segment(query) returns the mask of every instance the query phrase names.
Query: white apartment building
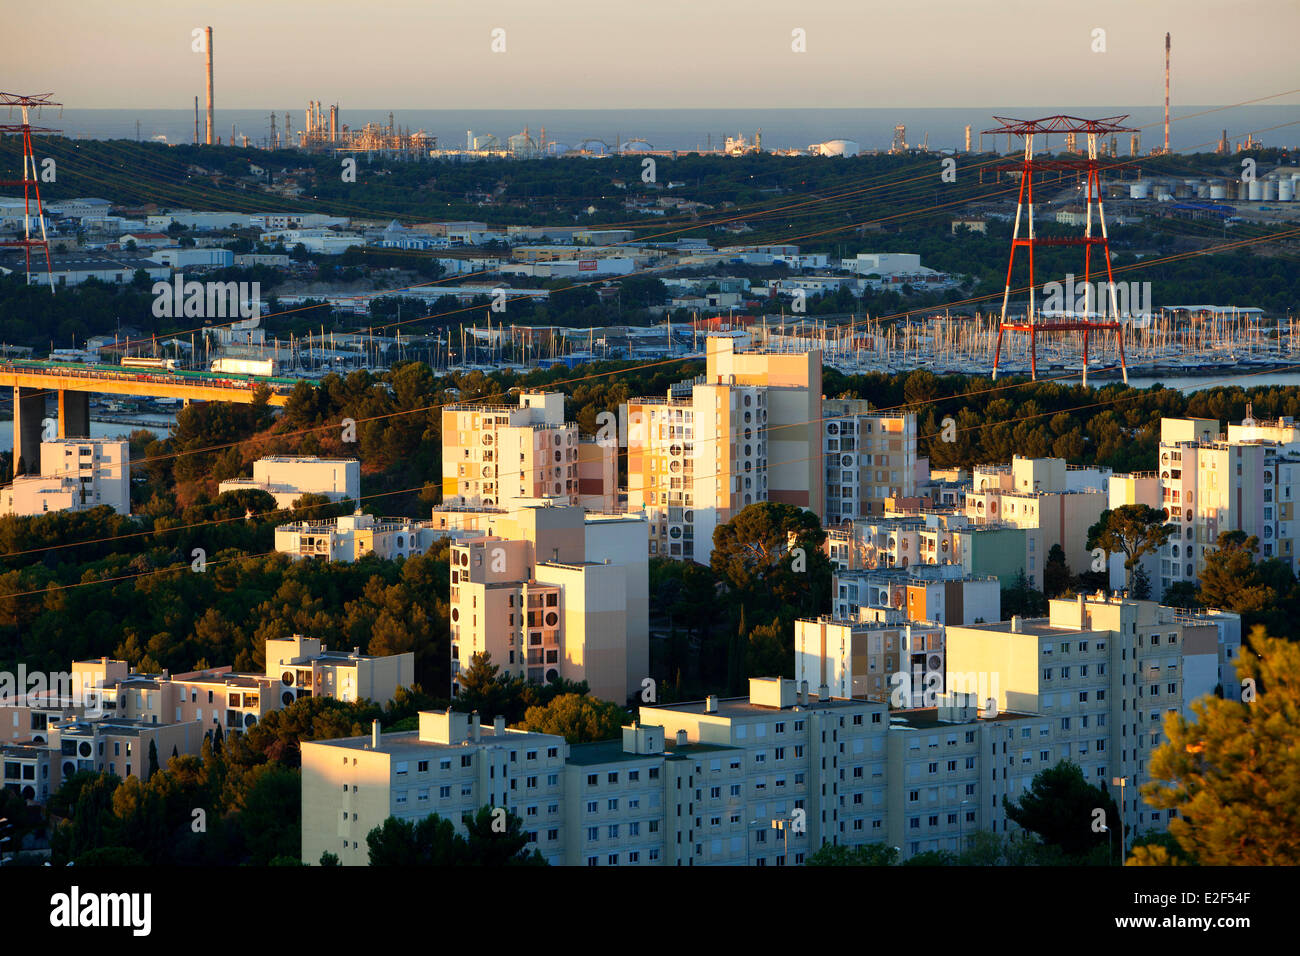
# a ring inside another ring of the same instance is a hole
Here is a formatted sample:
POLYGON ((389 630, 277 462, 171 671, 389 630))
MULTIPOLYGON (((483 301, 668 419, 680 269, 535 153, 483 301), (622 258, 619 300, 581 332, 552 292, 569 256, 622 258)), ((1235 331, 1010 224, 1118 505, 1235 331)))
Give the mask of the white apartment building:
POLYGON ((271 495, 280 509, 291 509, 294 502, 307 493, 321 495, 335 501, 349 499, 360 502, 360 462, 355 459, 324 459, 314 456, 268 456, 253 462, 253 477, 229 479, 219 484, 219 493, 242 490, 262 490, 271 495))
POLYGON ((0 492, 0 513, 33 515, 62 510, 86 510, 105 505, 122 514, 130 514, 130 482, 129 443, 124 441, 83 438, 67 438, 41 442, 40 476, 23 476, 0 492))
POLYGON ((277 526, 274 535, 276 551, 298 558, 321 557, 330 561, 354 561, 373 553, 384 560, 422 555, 445 532, 434 529, 432 522, 401 518, 379 518, 359 512, 352 515, 324 521, 303 521, 277 526))

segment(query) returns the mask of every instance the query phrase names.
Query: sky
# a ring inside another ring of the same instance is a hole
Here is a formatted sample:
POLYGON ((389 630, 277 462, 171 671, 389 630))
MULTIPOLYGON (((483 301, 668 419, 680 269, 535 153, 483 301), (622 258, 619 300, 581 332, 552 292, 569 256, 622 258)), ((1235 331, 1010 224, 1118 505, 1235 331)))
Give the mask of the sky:
MULTIPOLYGON (((979 107, 1011 103, 1065 110, 1075 106, 1156 104, 1163 101, 1163 34, 1173 33, 1173 103, 1212 105, 1234 103, 1300 88, 1293 45, 1300 28, 1299 0, 891 0, 424 0, 113 0, 45 0, 25 6, 20 24, 11 19, 0 36, 0 90, 51 93, 69 108, 188 109, 204 91, 203 55, 192 50, 192 30, 212 25, 217 108, 298 108, 310 98, 358 109, 519 109, 979 107), (493 30, 504 30, 504 52, 493 52, 493 30)), ((1300 104, 1300 94, 1266 100, 1267 104, 1300 104)))

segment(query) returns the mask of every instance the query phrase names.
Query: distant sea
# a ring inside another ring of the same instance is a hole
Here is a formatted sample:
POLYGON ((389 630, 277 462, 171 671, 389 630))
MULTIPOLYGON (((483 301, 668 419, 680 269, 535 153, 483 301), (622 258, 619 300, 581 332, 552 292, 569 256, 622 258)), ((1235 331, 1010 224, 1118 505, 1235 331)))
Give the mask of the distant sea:
MULTIPOLYGON (((979 131, 999 125, 992 117, 1037 118, 1054 112, 1046 107, 998 107, 953 109, 854 109, 394 110, 394 123, 436 135, 442 148, 463 148, 468 129, 477 135, 494 134, 502 141, 528 127, 535 136, 545 126, 547 141, 573 147, 590 138, 610 145, 640 138, 656 149, 690 149, 720 145, 726 136, 742 133, 749 142, 760 127, 764 149, 802 148, 831 139, 849 139, 865 150, 888 149, 897 124, 905 124, 908 145, 921 145, 928 132, 930 149, 962 149, 966 124, 972 126, 972 148, 979 149, 979 131)), ((1262 105, 1230 108, 1200 116, 1207 106, 1179 106, 1172 111, 1171 144, 1176 151, 1211 151, 1225 129, 1234 146, 1252 132, 1265 146, 1294 147, 1300 143, 1300 106, 1262 105)), ((74 138, 136 139, 138 120, 140 138, 173 144, 191 143, 195 134, 192 110, 69 109, 43 112, 39 122, 74 138)), ((1163 105, 1132 107, 1074 107, 1063 111, 1086 119, 1128 114, 1126 125, 1142 128, 1141 152, 1163 143, 1163 105)), ((233 123, 237 136, 248 135, 251 144, 266 144, 271 109, 222 109, 215 112, 216 132, 228 143, 233 123)), ((340 109, 340 123, 357 129, 369 122, 388 123, 387 110, 340 109)), ((282 130, 285 111, 289 112, 294 131, 304 127, 305 104, 281 104, 275 107, 277 128, 282 130)), ((1129 154, 1128 134, 1119 136, 1120 155, 1129 154)), ((994 149, 993 137, 985 137, 985 148, 994 149)), ((1005 151, 1005 135, 995 145, 1005 151)))

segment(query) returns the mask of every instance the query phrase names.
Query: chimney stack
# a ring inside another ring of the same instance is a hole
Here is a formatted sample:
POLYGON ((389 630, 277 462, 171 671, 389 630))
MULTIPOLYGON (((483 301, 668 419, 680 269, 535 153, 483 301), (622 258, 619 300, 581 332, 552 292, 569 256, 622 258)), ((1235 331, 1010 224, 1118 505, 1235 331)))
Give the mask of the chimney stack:
POLYGON ((808 680, 803 680, 800 685, 799 696, 799 704, 806 707, 808 703, 809 687, 808 680))
POLYGON ((470 731, 472 741, 477 742, 481 741, 481 726, 479 712, 475 709, 470 716, 470 731))
POLYGON ((679 747, 685 747, 688 742, 686 730, 678 730, 676 733, 676 745, 679 747))
POLYGON ((213 145, 215 128, 214 123, 213 59, 213 29, 209 25, 205 30, 206 69, 207 74, 206 97, 207 114, 206 131, 206 145, 213 145))
POLYGON ((494 736, 499 738, 504 736, 506 727, 505 724, 505 720, 503 716, 495 716, 493 725, 494 731, 494 736))
POLYGON ((823 683, 824 684, 819 685, 819 701, 824 702, 829 701, 829 686, 823 683))
POLYGON ((1164 153, 1168 154, 1170 150, 1170 70, 1171 48, 1171 34, 1167 32, 1166 39, 1165 99, 1164 118, 1164 153))
POLYGON ((380 736, 381 732, 380 727, 380 721, 376 719, 372 721, 372 750, 378 750, 380 746, 380 736))
POLYGON ((718 707, 718 698, 713 695, 706 696, 705 707, 705 713, 717 713, 718 707))

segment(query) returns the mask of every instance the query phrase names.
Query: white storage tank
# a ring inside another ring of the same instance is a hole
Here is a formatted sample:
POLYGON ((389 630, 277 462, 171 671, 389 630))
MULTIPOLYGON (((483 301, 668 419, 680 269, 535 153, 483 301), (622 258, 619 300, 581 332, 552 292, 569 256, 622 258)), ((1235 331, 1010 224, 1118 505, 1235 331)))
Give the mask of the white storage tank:
POLYGON ((1243 181, 1237 184, 1237 196, 1238 200, 1247 200, 1249 197, 1249 184, 1243 181))
POLYGON ((1284 202, 1289 202, 1294 201, 1294 190, 1295 182, 1291 179, 1283 179, 1278 182, 1278 193, 1277 200, 1284 202))
POLYGON ((1278 181, 1273 179, 1263 181, 1263 200, 1268 201, 1276 201, 1278 196, 1278 181))
POLYGON ((1226 200, 1228 198, 1227 191, 1227 187, 1222 183, 1210 185, 1210 199, 1226 200))
POLYGON ((1130 198, 1136 200, 1141 200, 1148 199, 1150 195, 1150 182, 1143 180, 1132 184, 1130 187, 1130 198))
POLYGON ((1263 198, 1263 188, 1261 182, 1257 179, 1248 182, 1248 199, 1251 201, 1261 201, 1263 198))

